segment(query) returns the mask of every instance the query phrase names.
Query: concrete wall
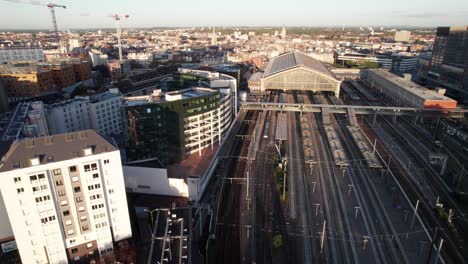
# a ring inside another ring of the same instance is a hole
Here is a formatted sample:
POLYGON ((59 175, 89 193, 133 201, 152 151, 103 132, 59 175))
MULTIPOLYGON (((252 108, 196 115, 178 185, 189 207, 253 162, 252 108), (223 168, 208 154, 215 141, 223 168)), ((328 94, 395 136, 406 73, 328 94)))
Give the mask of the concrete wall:
POLYGON ((13 233, 6 209, 1 193, 0 195, 0 242, 7 241, 12 238, 13 238, 13 233))
POLYGON ((184 179, 168 178, 166 169, 150 168, 143 167, 123 166, 124 177, 127 190, 131 192, 151 194, 184 197, 189 197, 189 193, 187 184, 184 179))

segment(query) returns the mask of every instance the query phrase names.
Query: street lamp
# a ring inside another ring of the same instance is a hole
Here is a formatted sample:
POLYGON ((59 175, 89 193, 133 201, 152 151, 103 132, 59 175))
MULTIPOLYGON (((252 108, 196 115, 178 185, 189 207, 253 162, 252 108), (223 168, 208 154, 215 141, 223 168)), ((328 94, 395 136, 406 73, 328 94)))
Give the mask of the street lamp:
POLYGON ((170 215, 170 211, 169 209, 165 209, 157 208, 152 210, 144 209, 145 212, 149 212, 151 217, 151 223, 155 224, 154 225, 152 232, 151 239, 151 245, 148 260, 148 264, 151 264, 152 262, 152 258, 154 247, 157 229, 158 222, 160 211, 167 211, 170 215), (157 211, 156 222, 153 222, 153 213, 157 211))

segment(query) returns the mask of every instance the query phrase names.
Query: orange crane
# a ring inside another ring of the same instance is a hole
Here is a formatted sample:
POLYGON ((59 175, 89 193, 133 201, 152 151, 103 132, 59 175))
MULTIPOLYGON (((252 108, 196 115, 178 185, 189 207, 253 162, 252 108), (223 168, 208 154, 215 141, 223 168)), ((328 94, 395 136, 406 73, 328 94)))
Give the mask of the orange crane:
POLYGON ((53 30, 55 35, 55 39, 60 45, 60 38, 57 24, 56 20, 55 9, 57 7, 66 9, 66 6, 64 5, 60 5, 52 3, 47 4, 36 1, 30 1, 12 0, 3 0, 5 1, 19 3, 35 5, 43 6, 47 6, 49 9, 51 13, 53 26, 53 30))

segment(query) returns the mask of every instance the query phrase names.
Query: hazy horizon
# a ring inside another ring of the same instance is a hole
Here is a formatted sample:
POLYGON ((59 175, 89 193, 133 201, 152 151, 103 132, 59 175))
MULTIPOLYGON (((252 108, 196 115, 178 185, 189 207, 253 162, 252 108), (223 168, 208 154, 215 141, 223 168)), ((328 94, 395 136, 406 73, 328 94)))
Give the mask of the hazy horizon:
MULTIPOLYGON (((150 0, 143 0, 128 2, 112 2, 108 0, 98 1, 82 0, 78 3, 70 0, 60 0, 53 3, 67 5, 66 9, 56 8, 57 23, 60 30, 114 28, 114 21, 108 16, 112 14, 130 15, 129 19, 121 22, 122 28, 179 27, 200 27, 204 26, 231 27, 278 27, 284 25, 288 27, 341 27, 343 24, 348 27, 353 27, 377 25, 387 27, 417 27, 434 28, 438 26, 468 25, 468 4, 462 0, 448 0, 443 2, 432 0, 428 1, 416 0, 410 1, 398 0, 382 3, 369 0, 363 0, 351 2, 343 0, 331 1, 325 1, 318 3, 301 0, 293 0, 285 2, 255 1, 239 0, 235 2, 221 4, 214 0, 200 0, 196 2, 180 0, 176 6, 170 2, 166 3, 156 3, 150 0)), ((0 19, 0 25, 1 29, 18 30, 46 30, 51 28, 51 20, 50 13, 47 7, 0 0, 0 9, 4 11, 0 19)))

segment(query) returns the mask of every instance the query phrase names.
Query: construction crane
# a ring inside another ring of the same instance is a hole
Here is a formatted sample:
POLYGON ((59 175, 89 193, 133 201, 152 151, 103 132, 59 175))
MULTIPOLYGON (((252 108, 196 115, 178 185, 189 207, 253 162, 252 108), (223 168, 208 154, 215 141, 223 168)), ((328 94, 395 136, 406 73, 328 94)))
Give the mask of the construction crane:
POLYGON ((119 60, 122 61, 122 53, 121 36, 121 31, 122 31, 120 26, 120 22, 121 18, 129 19, 129 15, 125 15, 123 16, 116 14, 113 15, 110 15, 110 17, 114 19, 116 23, 116 29, 118 42, 119 52, 119 60))
POLYGON ((47 4, 36 1, 30 1, 12 0, 5 0, 3 1, 11 2, 27 4, 43 6, 47 6, 49 9, 51 13, 53 26, 53 30, 55 35, 55 39, 60 45, 60 38, 57 23, 56 21, 55 8, 62 8, 66 9, 66 6, 64 5, 59 5, 52 3, 47 4))

